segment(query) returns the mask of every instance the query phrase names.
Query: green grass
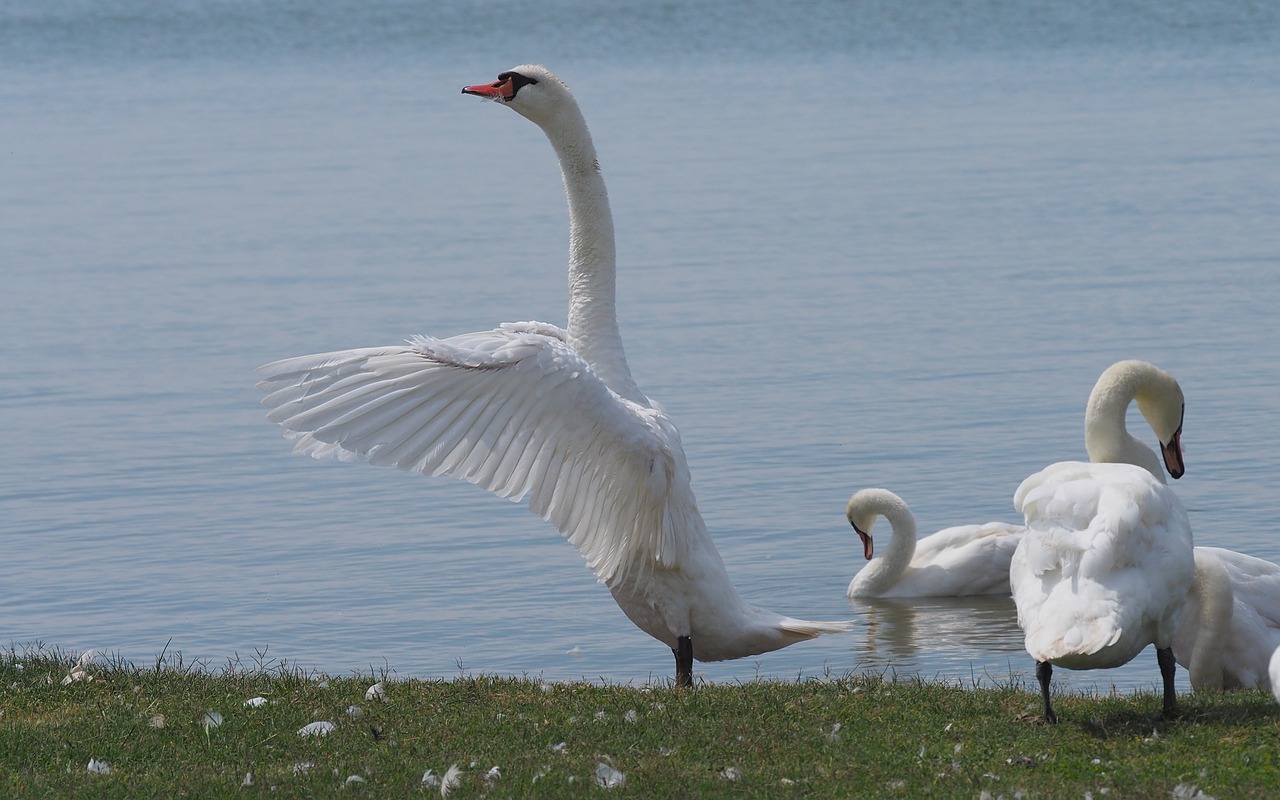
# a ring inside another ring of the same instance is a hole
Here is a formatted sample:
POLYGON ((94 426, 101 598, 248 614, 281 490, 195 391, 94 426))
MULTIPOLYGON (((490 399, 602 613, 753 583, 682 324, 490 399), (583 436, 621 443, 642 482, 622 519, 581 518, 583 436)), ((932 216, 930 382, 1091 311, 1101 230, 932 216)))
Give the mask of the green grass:
POLYGON ((483 677, 431 680, 360 676, 324 678, 279 664, 192 669, 173 656, 145 668, 100 660, 88 669, 94 680, 62 683, 74 659, 44 650, 0 654, 0 797, 213 797, 296 796, 439 797, 439 788, 422 788, 424 771, 441 774, 454 763, 464 771, 449 797, 922 797, 1167 798, 1200 790, 1218 798, 1280 797, 1280 707, 1262 691, 1181 696, 1181 719, 1158 720, 1159 698, 1154 695, 1055 697, 1060 725, 1037 722, 1038 696, 1020 685, 972 687, 859 675, 821 680, 640 688, 483 677), (594 784, 602 762, 625 775, 625 785, 607 790, 594 784), (299 737, 297 730, 316 720, 332 720, 337 727, 325 737, 299 737), (386 701, 365 700, 365 692, 377 678, 385 678, 386 701), (109 775, 89 772, 90 758, 110 763, 109 775), (223 716, 216 728, 201 723, 209 710, 223 716), (502 775, 489 786, 483 776, 496 765, 502 775), (267 704, 251 709, 245 699, 267 697, 267 704))

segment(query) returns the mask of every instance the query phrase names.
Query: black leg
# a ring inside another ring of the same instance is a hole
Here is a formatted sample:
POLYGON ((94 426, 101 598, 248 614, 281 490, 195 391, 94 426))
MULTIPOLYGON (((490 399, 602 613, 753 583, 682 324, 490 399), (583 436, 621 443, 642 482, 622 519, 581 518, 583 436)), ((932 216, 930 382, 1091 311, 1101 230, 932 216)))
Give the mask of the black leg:
POLYGON ((1164 685, 1164 694, 1162 714, 1165 718, 1172 718, 1177 716, 1176 697, 1174 682, 1176 666, 1175 658, 1171 648, 1157 649, 1156 654, 1164 685))
POLYGON ((677 639, 678 646, 672 651, 675 657, 676 665, 676 687, 691 687, 693 683, 693 653, 691 637, 687 636, 682 636, 677 639))
POLYGON ((1050 684, 1052 673, 1052 665, 1046 661, 1037 662, 1036 673, 1037 678, 1040 684, 1043 701, 1045 721, 1050 724, 1056 724, 1057 720, 1056 715, 1052 709, 1050 697, 1050 684))

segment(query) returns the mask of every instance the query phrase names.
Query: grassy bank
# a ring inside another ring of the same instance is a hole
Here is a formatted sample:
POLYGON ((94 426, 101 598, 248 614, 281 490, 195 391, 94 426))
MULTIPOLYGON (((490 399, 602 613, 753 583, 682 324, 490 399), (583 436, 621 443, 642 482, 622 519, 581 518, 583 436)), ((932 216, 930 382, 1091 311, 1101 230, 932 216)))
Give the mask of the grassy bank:
POLYGON ((787 683, 634 688, 481 677, 450 680, 382 680, 386 700, 365 696, 379 676, 327 678, 285 668, 193 670, 171 660, 142 669, 120 664, 89 663, 86 678, 67 682, 75 660, 55 655, 11 653, 0 658, 0 795, 18 797, 337 796, 440 797, 441 787, 422 780, 427 769, 439 778, 455 763, 461 771, 449 797, 959 797, 1195 797, 1197 791, 1219 798, 1280 796, 1280 706, 1260 691, 1180 697, 1183 718, 1167 723, 1156 718, 1160 700, 1153 694, 1118 697, 1063 696, 1054 703, 1062 722, 1054 728, 1037 722, 1038 696, 1020 686, 965 688, 921 681, 889 682, 873 675, 787 683), (328 735, 299 736, 298 730, 318 720, 335 723, 328 735))

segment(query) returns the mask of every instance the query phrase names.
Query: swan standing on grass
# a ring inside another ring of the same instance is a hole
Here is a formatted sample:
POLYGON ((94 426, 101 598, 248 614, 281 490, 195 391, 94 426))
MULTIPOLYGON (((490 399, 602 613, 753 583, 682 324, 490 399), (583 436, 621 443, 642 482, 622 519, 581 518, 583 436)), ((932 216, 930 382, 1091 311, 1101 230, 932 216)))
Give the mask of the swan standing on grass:
MULTIPOLYGON (((1195 547, 1195 574, 1172 645, 1176 661, 1188 670, 1192 689, 1271 688, 1268 668, 1271 654, 1280 644, 1280 565, 1235 551, 1213 547, 1195 547)), ((1124 429, 1124 414, 1130 402, 1134 401, 1160 439, 1164 464, 1175 479, 1185 472, 1180 444, 1183 393, 1172 375, 1144 361, 1120 361, 1104 372, 1090 398, 1086 416, 1086 445, 1092 461, 1114 461, 1142 465, 1163 481, 1160 456, 1124 429)))
POLYGON ((909 597, 1009 594, 1009 564, 1024 530, 1023 526, 1000 522, 947 528, 918 541, 916 522, 907 504, 897 495, 885 489, 863 489, 854 493, 847 504, 846 516, 861 540, 867 564, 852 578, 847 591, 848 597, 909 597), (893 531, 884 555, 873 559, 872 525, 878 516, 884 516, 893 531))
POLYGON ((288 428, 300 454, 368 461, 430 475, 449 474, 516 501, 527 497, 531 511, 550 521, 579 551, 599 580, 607 585, 624 613, 642 630, 670 647, 676 658, 676 685, 692 684, 692 662, 739 658, 770 651, 823 634, 850 631, 849 622, 813 622, 780 615, 748 605, 735 590, 695 503, 679 432, 664 410, 640 391, 628 370, 615 314, 615 246, 611 213, 594 146, 577 103, 562 80, 542 66, 526 65, 500 74, 494 83, 466 87, 461 91, 506 105, 540 126, 551 142, 561 167, 570 214, 568 329, 537 322, 505 323, 496 329, 446 338, 415 337, 406 345, 352 350, 287 359, 260 367, 270 419, 288 428))
MULTIPOLYGON (((1025 530, 1023 525, 1001 522, 951 527, 916 541, 916 524, 904 501, 886 490, 861 490, 850 497, 845 514, 861 540, 867 563, 852 580, 846 593, 850 597, 960 596, 1009 593, 1009 562, 1025 530), (877 515, 886 516, 892 527, 892 537, 883 557, 873 559, 872 523, 877 515)), ((1134 401, 1160 441, 1166 467, 1176 479, 1184 473, 1180 443, 1184 404, 1183 392, 1173 375, 1145 361, 1128 360, 1115 363, 1102 372, 1091 392, 1085 412, 1085 442, 1091 463, 1126 463, 1143 467, 1165 483, 1165 470, 1153 450, 1128 432, 1125 422, 1129 405, 1134 401)))
POLYGON ((1172 642, 1194 573, 1192 534, 1187 516, 1176 494, 1146 469, 1128 464, 1060 462, 1024 480, 1015 494, 1015 507, 1026 516, 1027 532, 1013 555, 1009 576, 1026 649, 1036 660, 1046 722, 1056 722, 1050 699, 1052 664, 1074 669, 1114 668, 1129 662, 1149 644, 1154 644, 1164 685, 1163 714, 1176 714, 1172 642))
POLYGON ((1174 376, 1145 361, 1119 361, 1103 372, 1090 395, 1085 418, 1086 448, 1092 463, 1062 462, 1024 480, 1015 494, 1015 506, 1025 517, 1028 529, 1010 564, 1010 581, 1027 651, 1036 659, 1046 721, 1056 722, 1049 697, 1053 663, 1073 669, 1111 668, 1128 662, 1150 643, 1155 645, 1164 686, 1163 712, 1167 716, 1176 713, 1173 641, 1197 567, 1190 526, 1181 503, 1167 485, 1159 457, 1125 428, 1127 407, 1134 401, 1160 441, 1164 467, 1175 480, 1186 472, 1180 442, 1186 400, 1174 376))

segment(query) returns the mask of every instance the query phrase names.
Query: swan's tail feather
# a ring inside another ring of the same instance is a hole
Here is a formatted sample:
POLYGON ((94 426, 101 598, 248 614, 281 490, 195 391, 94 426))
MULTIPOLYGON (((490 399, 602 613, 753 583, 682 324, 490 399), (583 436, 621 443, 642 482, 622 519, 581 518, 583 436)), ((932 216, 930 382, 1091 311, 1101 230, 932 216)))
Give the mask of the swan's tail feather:
POLYGON ((854 623, 850 620, 840 621, 813 621, 790 618, 783 618, 779 623, 779 629, 791 637, 791 642, 796 642, 814 638, 821 635, 830 634, 846 633, 852 631, 854 623))
POLYGON ((699 661, 718 661, 741 658, 777 650, 826 634, 847 633, 853 629, 853 621, 811 621, 757 611, 756 617, 743 628, 735 630, 716 629, 699 632, 695 631, 693 635, 694 658, 699 661))

